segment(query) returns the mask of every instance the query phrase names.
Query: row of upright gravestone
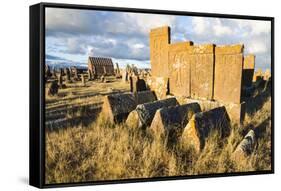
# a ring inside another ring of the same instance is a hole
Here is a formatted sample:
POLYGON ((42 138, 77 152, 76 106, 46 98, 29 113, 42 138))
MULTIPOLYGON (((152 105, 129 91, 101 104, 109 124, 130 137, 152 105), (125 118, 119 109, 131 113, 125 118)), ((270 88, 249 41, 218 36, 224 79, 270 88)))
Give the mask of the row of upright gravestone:
POLYGON ((170 43, 170 27, 163 27, 152 29, 150 33, 150 52, 152 76, 148 81, 150 89, 154 90, 157 96, 161 99, 165 98, 167 94, 184 97, 192 99, 217 101, 225 105, 230 116, 235 121, 243 121, 245 113, 245 104, 241 98, 243 87, 251 86, 254 73, 255 63, 255 56, 251 55, 243 56, 244 45, 240 44, 221 46, 217 46, 214 44, 194 45, 192 41, 174 43, 170 43))

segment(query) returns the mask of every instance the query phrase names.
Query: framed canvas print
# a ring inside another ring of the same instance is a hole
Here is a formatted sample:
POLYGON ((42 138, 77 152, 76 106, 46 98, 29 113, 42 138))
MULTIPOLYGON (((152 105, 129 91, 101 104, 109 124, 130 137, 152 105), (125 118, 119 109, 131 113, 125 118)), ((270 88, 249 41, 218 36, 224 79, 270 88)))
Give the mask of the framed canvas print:
POLYGON ((40 3, 30 7, 30 184, 39 188, 81 185, 131 182, 245 175, 274 173, 274 17, 249 16, 124 8, 60 4, 40 3))

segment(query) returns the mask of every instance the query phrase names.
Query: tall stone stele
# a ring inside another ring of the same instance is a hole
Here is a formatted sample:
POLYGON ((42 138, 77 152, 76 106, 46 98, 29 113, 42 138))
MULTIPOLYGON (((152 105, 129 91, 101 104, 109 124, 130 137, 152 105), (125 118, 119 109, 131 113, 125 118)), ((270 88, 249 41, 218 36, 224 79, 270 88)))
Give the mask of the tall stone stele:
POLYGON ((151 66, 152 76, 163 77, 168 77, 168 46, 170 42, 170 27, 166 26, 163 27, 155 28, 150 31, 150 56, 151 66))
POLYGON ((255 63, 255 55, 252 54, 244 56, 243 67, 243 87, 251 87, 252 85, 252 80, 254 75, 255 63))

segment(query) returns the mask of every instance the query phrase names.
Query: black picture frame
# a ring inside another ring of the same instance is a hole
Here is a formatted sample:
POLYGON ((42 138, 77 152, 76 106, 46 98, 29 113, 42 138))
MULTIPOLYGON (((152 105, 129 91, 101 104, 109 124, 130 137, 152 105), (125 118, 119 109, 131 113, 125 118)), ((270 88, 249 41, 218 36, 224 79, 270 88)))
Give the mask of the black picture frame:
POLYGON ((269 174, 274 173, 274 93, 274 17, 253 16, 210 13, 204 13, 180 11, 162 10, 144 9, 117 7, 110 7, 87 5, 59 4, 57 3, 40 3, 35 5, 30 6, 29 12, 30 14, 30 56, 30 79, 29 83, 30 87, 30 107, 29 112, 30 118, 29 141, 29 184, 39 188, 47 188, 73 186, 93 185, 121 183, 173 180, 183 179, 204 178, 217 177, 240 176, 248 175, 269 174), (272 155, 271 160, 271 170, 248 172, 222 173, 220 174, 207 174, 183 176, 161 177, 133 179, 87 182, 73 183, 45 184, 45 127, 44 122, 45 114, 45 97, 44 78, 45 56, 45 8, 69 8, 73 9, 117 11, 127 12, 144 13, 164 14, 173 15, 201 16, 206 17, 224 18, 243 19, 269 21, 271 22, 271 69, 272 81, 271 87, 273 87, 271 91, 272 98, 271 111, 271 122, 272 126, 271 143, 271 151, 272 155))

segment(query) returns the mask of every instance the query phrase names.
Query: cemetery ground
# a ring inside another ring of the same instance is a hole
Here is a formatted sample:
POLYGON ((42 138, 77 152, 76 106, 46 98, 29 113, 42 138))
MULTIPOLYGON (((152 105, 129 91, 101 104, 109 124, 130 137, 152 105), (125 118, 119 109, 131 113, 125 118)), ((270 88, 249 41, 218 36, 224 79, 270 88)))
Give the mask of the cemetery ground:
POLYGON ((128 127, 125 123, 115 124, 110 124, 105 116, 99 116, 102 104, 103 97, 110 94, 128 92, 131 87, 120 79, 111 78, 107 84, 95 81, 87 81, 85 86, 78 82, 66 84, 67 88, 61 89, 57 95, 50 97, 46 94, 46 112, 45 116, 46 124, 46 180, 46 184, 107 180, 175 176, 236 172, 271 170, 271 99, 270 92, 263 92, 259 89, 254 95, 255 99, 247 104, 245 120, 243 124, 232 123, 230 136, 220 139, 220 132, 216 131, 211 132, 202 151, 198 153, 191 145, 183 144, 177 140, 171 142, 164 136, 155 137, 149 130, 128 127), (238 159, 233 154, 237 146, 250 129, 255 129, 257 141, 253 152, 249 155, 238 159))

